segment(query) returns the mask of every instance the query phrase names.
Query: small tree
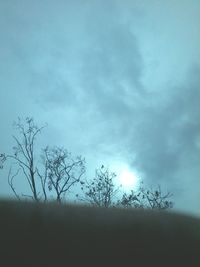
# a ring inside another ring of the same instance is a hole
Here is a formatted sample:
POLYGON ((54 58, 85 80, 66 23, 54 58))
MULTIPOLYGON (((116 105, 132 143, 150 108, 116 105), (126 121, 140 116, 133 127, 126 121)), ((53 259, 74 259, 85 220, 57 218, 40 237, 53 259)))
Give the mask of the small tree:
MULTIPOLYGON (((107 208, 115 205, 115 199, 120 188, 116 188, 114 181, 116 175, 114 172, 110 172, 108 168, 105 168, 102 164, 101 168, 97 169, 95 173, 95 177, 93 179, 88 182, 89 181, 82 182, 82 188, 81 188, 84 193, 84 197, 80 200, 85 201, 93 205, 100 207, 105 207, 107 208)), ((77 197, 79 197, 78 194, 77 197)))
POLYGON ((39 199, 39 193, 37 183, 37 168, 35 162, 35 143, 37 135, 39 134, 44 127, 38 127, 34 122, 33 118, 26 117, 24 124, 19 117, 18 121, 14 123, 14 125, 18 132, 20 136, 20 138, 13 136, 15 141, 15 145, 13 148, 13 155, 7 155, 7 158, 13 159, 16 166, 17 164, 17 172, 13 175, 11 167, 8 176, 8 182, 12 190, 17 197, 20 198, 15 191, 13 182, 15 177, 19 174, 20 170, 23 173, 29 185, 32 195, 30 196, 33 200, 38 201, 39 199))
POLYGON ((65 149, 57 147, 51 148, 47 147, 44 149, 44 153, 42 157, 44 165, 44 172, 43 176, 39 174, 42 182, 44 195, 46 196, 46 183, 48 186, 48 190, 56 192, 56 200, 60 203, 67 193, 69 193, 72 187, 80 182, 81 178, 85 172, 85 160, 80 156, 73 158, 69 152, 65 149))
POLYGON ((137 191, 133 191, 132 189, 130 193, 124 193, 121 200, 118 201, 118 205, 119 205, 126 208, 134 207, 135 208, 145 208, 152 209, 165 210, 173 207, 173 202, 169 200, 172 196, 172 194, 168 192, 164 195, 163 193, 160 186, 159 186, 155 189, 147 189, 143 186, 142 182, 141 185, 137 191))

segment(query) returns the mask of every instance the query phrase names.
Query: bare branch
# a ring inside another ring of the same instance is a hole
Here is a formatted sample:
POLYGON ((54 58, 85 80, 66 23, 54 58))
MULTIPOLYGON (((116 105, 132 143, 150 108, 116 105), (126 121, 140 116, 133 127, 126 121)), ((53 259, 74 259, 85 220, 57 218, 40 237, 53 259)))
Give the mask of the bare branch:
POLYGON ((20 170, 19 168, 16 173, 12 175, 12 170, 10 167, 8 177, 8 183, 10 186, 14 194, 19 201, 20 199, 20 198, 15 189, 13 182, 14 179, 18 174, 20 170))
POLYGON ((3 167, 3 165, 6 160, 6 156, 3 152, 3 154, 0 154, 0 169, 4 168, 3 167))

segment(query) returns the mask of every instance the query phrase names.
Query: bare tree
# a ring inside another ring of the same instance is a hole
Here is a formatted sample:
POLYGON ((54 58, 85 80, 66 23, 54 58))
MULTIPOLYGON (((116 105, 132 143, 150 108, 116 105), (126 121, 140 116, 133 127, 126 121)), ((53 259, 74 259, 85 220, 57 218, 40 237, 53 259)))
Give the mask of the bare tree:
POLYGON ((145 188, 141 182, 141 185, 138 190, 134 191, 132 189, 130 193, 124 193, 121 200, 118 201, 118 205, 119 205, 126 208, 134 207, 135 208, 145 208, 163 210, 169 209, 173 207, 173 202, 169 199, 172 197, 172 193, 168 192, 164 194, 162 191, 160 186, 159 186, 155 189, 150 188, 145 188))
POLYGON ((95 177, 91 180, 88 182, 86 179, 85 182, 82 182, 82 186, 81 188, 84 194, 84 197, 79 198, 79 194, 77 196, 80 200, 85 201, 93 205, 100 207, 105 207, 107 208, 115 205, 115 199, 117 196, 119 190, 120 189, 116 187, 114 179, 115 179, 116 175, 114 172, 110 172, 108 168, 105 168, 102 164, 101 168, 97 169, 95 173, 95 177))
POLYGON ((163 210, 168 209, 173 207, 173 202, 169 199, 174 195, 170 192, 164 193, 163 192, 160 185, 159 184, 156 188, 152 189, 153 188, 148 189, 143 187, 141 187, 140 192, 141 190, 142 199, 143 199, 147 202, 144 202, 144 206, 148 208, 155 209, 163 210))
POLYGON ((33 200, 38 201, 39 199, 39 191, 37 185, 37 168, 35 165, 35 143, 37 135, 39 134, 44 127, 39 127, 35 124, 33 119, 28 117, 23 123, 19 117, 17 122, 15 122, 14 126, 18 131, 20 138, 13 136, 15 141, 15 145, 13 148, 13 154, 6 157, 14 160, 14 164, 17 165, 18 170, 13 176, 11 168, 8 177, 8 182, 12 190, 17 197, 16 192, 14 189, 14 179, 18 174, 20 170, 23 173, 29 185, 32 195, 28 196, 32 198, 33 200))
POLYGON ((59 203, 65 198, 66 193, 70 193, 70 189, 81 181, 81 178, 85 172, 85 160, 80 156, 73 158, 71 154, 65 149, 57 147, 52 148, 46 147, 42 156, 44 165, 45 172, 43 176, 39 175, 43 178, 43 191, 46 192, 45 186, 48 185, 48 190, 56 192, 56 199, 59 203))

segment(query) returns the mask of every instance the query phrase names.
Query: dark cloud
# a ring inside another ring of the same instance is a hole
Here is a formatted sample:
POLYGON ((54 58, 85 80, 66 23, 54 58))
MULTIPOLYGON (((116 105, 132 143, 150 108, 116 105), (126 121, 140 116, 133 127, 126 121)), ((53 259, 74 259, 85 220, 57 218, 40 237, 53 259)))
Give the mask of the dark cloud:
MULTIPOLYGON (((200 107, 199 102, 200 96, 199 83, 200 85, 199 75, 199 71, 195 70, 189 75, 187 84, 174 88, 169 88, 169 90, 173 92, 166 102, 164 101, 159 101, 159 94, 150 97, 156 97, 155 104, 142 110, 136 126, 135 129, 136 133, 133 135, 132 146, 134 151, 136 151, 136 159, 134 163, 153 180, 158 182, 163 179, 166 183, 173 182, 174 176, 179 169, 185 164, 187 164, 188 168, 193 168, 194 165, 199 164, 198 159, 200 155, 199 145, 200 131, 200 119, 199 121, 200 107)), ((183 177, 175 177, 181 181, 183 177)), ((166 97, 170 95, 167 90, 166 97)))

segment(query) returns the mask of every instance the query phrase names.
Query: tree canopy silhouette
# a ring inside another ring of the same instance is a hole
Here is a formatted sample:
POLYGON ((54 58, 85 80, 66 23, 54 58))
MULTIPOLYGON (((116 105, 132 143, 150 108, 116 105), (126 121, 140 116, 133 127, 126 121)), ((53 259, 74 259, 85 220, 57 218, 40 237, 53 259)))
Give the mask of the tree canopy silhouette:
POLYGON ((74 156, 66 149, 62 147, 48 146, 43 149, 38 149, 37 144, 37 138, 45 126, 39 127, 32 118, 27 117, 25 120, 19 119, 14 125, 18 134, 13 136, 15 144, 13 147, 13 153, 8 155, 4 154, 0 154, 0 167, 2 168, 6 160, 11 160, 11 163, 8 175, 8 182, 17 199, 26 198, 30 198, 35 201, 47 201, 53 197, 56 201, 60 203, 68 199, 70 193, 74 193, 79 201, 100 207, 147 208, 165 210, 173 207, 173 203, 170 199, 173 195, 170 193, 163 194, 160 186, 154 188, 146 188, 142 183, 137 190, 130 190, 130 192, 123 193, 122 186, 117 186, 116 179, 117 174, 111 171, 103 165, 96 169, 93 179, 88 180, 86 177, 85 159, 81 156, 74 156), (25 193, 20 194, 15 186, 17 177, 25 178, 29 187, 30 194, 25 193))

